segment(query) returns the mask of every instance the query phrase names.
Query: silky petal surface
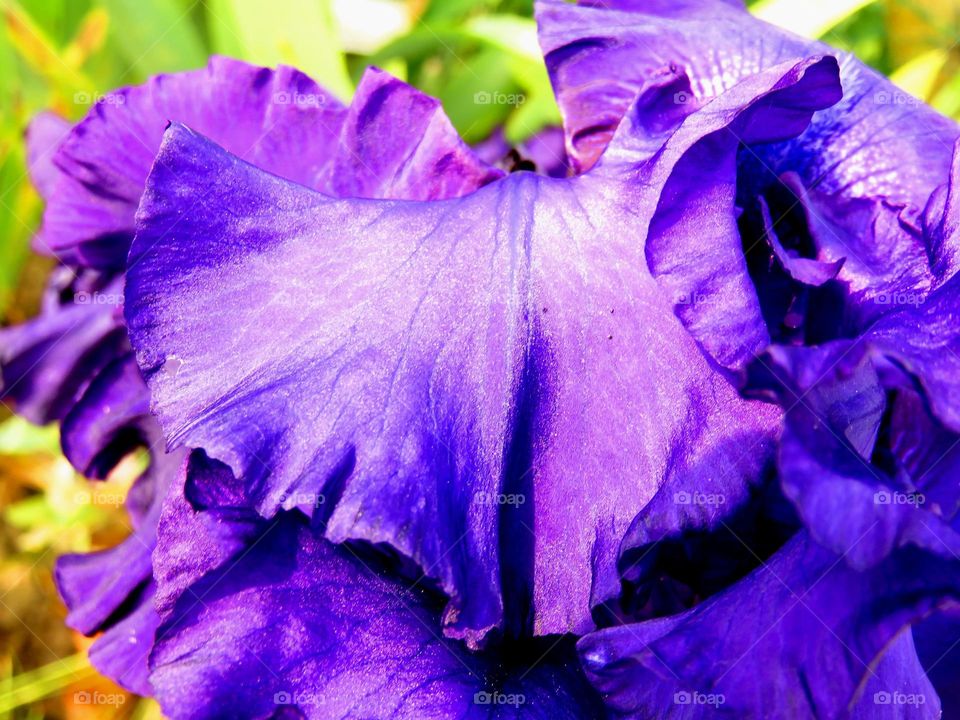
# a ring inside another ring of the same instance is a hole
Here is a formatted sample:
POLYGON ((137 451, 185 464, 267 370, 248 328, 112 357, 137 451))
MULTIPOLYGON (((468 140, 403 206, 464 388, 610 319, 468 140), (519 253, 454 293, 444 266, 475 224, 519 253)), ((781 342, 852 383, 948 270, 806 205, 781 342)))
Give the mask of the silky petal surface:
POLYGON ((819 114, 810 130, 795 141, 772 149, 765 159, 797 159, 804 168, 793 167, 809 181, 829 171, 821 182, 830 193, 844 189, 854 196, 879 195, 895 203, 910 203, 922 211, 932 190, 947 180, 953 144, 960 132, 956 124, 921 103, 913 102, 891 83, 850 56, 829 49, 826 45, 799 37, 751 16, 740 2, 679 2, 570 4, 559 0, 541 0, 536 7, 540 39, 565 121, 569 150, 582 171, 594 163, 634 99, 656 75, 673 66, 689 75, 691 92, 675 99, 691 111, 755 73, 785 61, 832 52, 842 58, 844 101, 832 110, 819 114))
POLYGON ((33 118, 26 131, 27 165, 31 181, 44 199, 48 199, 55 184, 62 173, 53 161, 56 150, 67 136, 71 128, 70 122, 52 112, 43 112, 33 118))
POLYGON ((104 630, 96 639, 88 650, 90 662, 99 672, 133 693, 144 696, 152 696, 154 692, 149 682, 149 669, 148 662, 159 621, 159 617, 153 607, 154 587, 152 583, 144 587, 133 599, 131 611, 104 630))
MULTIPOLYGON (((703 136, 677 163, 661 195, 646 244, 646 263, 665 291, 675 299, 675 312, 708 353, 725 367, 741 367, 770 342, 758 298, 748 274, 735 212, 737 189, 737 153, 742 145, 792 137, 806 129, 814 112, 833 105, 840 97, 835 60, 813 58, 803 63, 786 63, 750 77, 688 117, 666 148, 676 143, 676 137, 703 136)), ((634 155, 645 156, 650 151, 638 127, 645 122, 640 101, 632 108, 598 171, 617 173, 634 155)))
POLYGON ((668 100, 678 109, 669 119, 674 129, 688 114, 748 76, 785 61, 824 52, 824 47, 787 35, 756 20, 734 3, 715 2, 591 3, 573 4, 555 0, 542 0, 535 5, 540 42, 564 121, 568 151, 576 169, 582 172, 593 166, 607 147, 620 122, 636 97, 655 86, 662 73, 679 71, 689 77, 689 85, 676 88, 668 100))
MULTIPOLYGON (((460 644, 441 638, 437 599, 420 587, 387 580, 361 556, 330 544, 298 513, 282 512, 271 520, 213 510, 197 511, 187 502, 182 487, 168 498, 157 557, 159 566, 174 569, 179 555, 167 549, 193 547, 196 560, 169 576, 161 571, 160 584, 172 582, 165 592, 165 616, 151 660, 151 682, 167 715, 173 718, 242 717, 266 718, 288 709, 306 718, 600 718, 600 710, 579 669, 569 640, 545 639, 527 649, 506 648, 491 655, 467 653, 460 644), (216 554, 198 557, 208 547, 216 554)), ((193 465, 191 472, 230 472, 205 460, 193 465)))
POLYGON ((960 617, 956 612, 936 614, 914 628, 914 633, 918 655, 930 679, 942 701, 944 707, 949 708, 957 707, 960 702, 960 617))
POLYGON ((925 503, 935 504, 939 513, 945 518, 952 521, 960 510, 960 490, 956 481, 960 467, 960 435, 946 427, 932 414, 924 396, 910 387, 900 387, 891 401, 888 435, 889 455, 892 459, 888 472, 895 477, 904 476, 909 477, 913 486, 924 495, 925 503))
POLYGON ((20 325, 0 329, 0 400, 13 406, 19 414, 37 425, 63 419, 97 373, 128 348, 120 304, 122 300, 122 281, 114 280, 94 291, 75 291, 71 286, 61 287, 56 276, 51 283, 50 294, 68 293, 68 299, 62 303, 59 297, 49 297, 40 315, 20 325))
POLYGON ((74 467, 86 477, 103 479, 128 452, 148 442, 148 434, 153 425, 149 415, 149 394, 131 353, 125 353, 114 360, 97 375, 64 419, 61 428, 61 444, 64 454, 74 467))
POLYGON ((200 451, 195 451, 180 469, 164 499, 157 531, 159 540, 153 555, 153 572, 157 585, 155 606, 161 617, 167 618, 177 600, 188 591, 191 585, 240 554, 264 527, 263 519, 248 508, 242 506, 242 490, 228 468, 221 464, 210 460, 200 451), (187 483, 201 490, 213 489, 219 491, 218 508, 202 512, 198 510, 199 498, 187 499, 187 483), (236 494, 231 498, 227 496, 232 490, 236 494))
POLYGON ((945 427, 960 433, 960 337, 958 319, 960 315, 960 277, 955 276, 921 304, 915 296, 904 295, 898 303, 891 306, 892 310, 875 324, 865 336, 868 341, 876 345, 919 383, 934 414, 945 427))
POLYGON ((932 194, 925 209, 922 224, 926 246, 929 250, 931 265, 938 285, 953 276, 960 267, 960 139, 954 145, 949 179, 932 194))
POLYGON ((764 223, 765 232, 764 236, 774 253, 778 261, 794 280, 812 286, 819 287, 836 278, 845 261, 845 258, 830 262, 813 258, 799 257, 786 248, 778 236, 767 204, 760 198, 759 202, 764 223))
POLYGON ((68 610, 67 621, 69 626, 85 634, 92 634, 102 629, 139 589, 150 581, 152 574, 151 556, 156 542, 157 522, 160 515, 164 493, 184 456, 183 452, 166 455, 157 452, 141 481, 145 481, 152 485, 151 502, 148 512, 128 538, 118 545, 106 550, 84 554, 66 554, 58 559, 55 576, 58 589, 68 610))
MULTIPOLYGON (((176 125, 169 133, 146 195, 128 285, 128 318, 135 347, 170 443, 200 447, 232 468, 262 514, 269 516, 282 506, 309 510, 318 496, 336 500, 327 537, 386 543, 432 572, 453 600, 447 616, 448 632, 477 640, 503 620, 498 542, 514 547, 506 575, 521 581, 514 603, 533 606, 535 632, 547 633, 589 628, 590 577, 614 566, 617 541, 668 471, 698 464, 734 433, 759 431, 777 422, 777 409, 741 401, 723 377, 712 370, 675 317, 639 255, 654 199, 676 163, 704 134, 724 128, 756 95, 738 96, 667 146, 663 159, 640 168, 632 184, 602 177, 560 182, 520 172, 457 201, 431 204, 333 201, 256 172, 176 125), (182 198, 213 191, 223 212, 181 213, 182 198), (185 268, 181 248, 190 245, 191 265, 185 268), (212 235, 222 239, 216 247, 201 241, 212 235), (585 476, 612 480, 584 485, 585 476)), ((806 91, 817 93, 830 72, 831 61, 811 61, 773 71, 752 89, 774 115, 806 91)))
POLYGON ((339 197, 392 198, 415 200, 425 200, 460 196, 501 177, 504 173, 482 162, 460 138, 442 109, 440 102, 382 71, 371 68, 366 71, 342 123, 337 153, 313 187, 339 197))
MULTIPOLYGON (((134 230, 134 215, 167 124, 172 120, 187 124, 262 169, 331 194, 380 197, 438 198, 464 194, 502 175, 480 161, 456 135, 437 101, 380 71, 368 71, 349 110, 301 72, 282 66, 273 70, 215 56, 206 69, 151 78, 146 84, 117 91, 104 98, 70 133, 53 158, 63 177, 56 182, 45 215, 41 241, 63 261, 98 267, 122 267, 134 230), (224 112, 230 113, 230 122, 223 122, 224 112)), ((196 205, 207 202, 198 196, 196 205)))
MULTIPOLYGON (((643 121, 628 120, 638 139, 656 147, 659 134, 672 131, 727 91, 777 63, 814 54, 834 53, 840 61, 843 100, 817 113, 809 127, 795 138, 744 147, 739 154, 735 175, 739 193, 747 197, 760 196, 784 173, 794 173, 803 189, 819 266, 808 267, 804 280, 826 281, 835 266, 846 297, 820 310, 826 316, 841 317, 844 335, 861 333, 885 312, 889 297, 906 293, 920 299, 950 276, 956 245, 956 207, 954 146, 960 133, 957 124, 910 97, 853 57, 761 22, 735 3, 591 3, 575 5, 557 0, 537 4, 541 43, 564 117, 568 151, 581 172, 611 156, 610 140, 627 120, 633 98, 649 98, 638 105, 643 121), (684 76, 686 83, 665 81, 670 76, 684 76), (659 90, 661 101, 648 102, 659 90)), ((728 285, 746 285, 750 280, 729 260, 764 239, 728 232, 735 217, 731 208, 726 231, 701 235, 721 239, 707 247, 689 234, 679 246, 682 257, 708 255, 706 262, 680 263, 673 280, 695 285, 699 275, 725 278, 728 285)), ((722 352, 728 327, 700 329, 695 325, 703 314, 681 306, 680 313, 722 365, 741 367, 722 352)), ((750 292, 741 302, 743 325, 763 328, 763 319, 756 311, 756 300, 750 292)), ((696 164, 697 171, 713 165, 696 164)))
POLYGON ((122 267, 133 235, 134 214, 166 126, 171 119, 183 121, 218 138, 226 147, 264 168, 299 182, 311 181, 335 149, 343 110, 339 102, 301 73, 286 66, 271 70, 216 56, 205 69, 151 78, 145 85, 122 89, 104 97, 72 131, 53 158, 64 177, 57 183, 45 213, 42 234, 45 242, 63 261, 99 267, 122 267))
POLYGON ((917 620, 945 598, 957 598, 957 567, 947 573, 928 557, 908 551, 868 573, 859 573, 843 563, 841 558, 801 534, 748 577, 684 614, 598 631, 577 642, 587 676, 604 696, 612 716, 648 720, 652 718, 766 717, 817 718, 938 718, 939 702, 917 661, 910 638, 894 640, 906 624, 917 620), (923 695, 922 703, 881 704, 863 693, 864 686, 873 692, 923 695), (895 662, 884 663, 884 652, 892 653, 895 662))
MULTIPOLYGON (((640 512, 621 544, 620 571, 623 589, 614 610, 629 617, 648 617, 676 612, 714 594, 747 574, 794 534, 801 520, 782 493, 774 461, 784 442, 779 425, 764 435, 743 435, 735 444, 740 462, 731 466, 717 458, 706 461, 693 475, 670 477, 653 501, 640 512)), ((748 382, 750 395, 780 403, 789 418, 802 412, 804 420, 828 425, 863 457, 871 457, 886 407, 885 394, 869 353, 849 343, 839 343, 828 349, 773 346, 752 364, 748 382)))

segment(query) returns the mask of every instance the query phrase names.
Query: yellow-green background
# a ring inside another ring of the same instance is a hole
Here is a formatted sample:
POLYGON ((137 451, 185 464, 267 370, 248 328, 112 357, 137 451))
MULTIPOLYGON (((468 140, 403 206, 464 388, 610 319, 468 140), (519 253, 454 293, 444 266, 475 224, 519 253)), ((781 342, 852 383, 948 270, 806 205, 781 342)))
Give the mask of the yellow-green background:
MULTIPOLYGON (((116 87, 140 82, 152 74, 202 66, 210 53, 228 54, 261 64, 296 64, 346 100, 366 64, 377 64, 441 99, 454 124, 469 141, 477 141, 502 124, 513 141, 559 118, 537 47, 530 0, 0 0, 0 324, 16 323, 33 314, 50 261, 29 254, 28 243, 40 220, 41 204, 25 175, 23 131, 34 112, 50 108, 73 120, 83 116, 93 98, 116 87), (472 102, 475 91, 523 92, 528 101, 517 107, 472 102)), ((32 428, 0 407, 0 718, 158 718, 155 704, 124 694, 116 707, 78 703, 82 691, 121 692, 89 668, 84 650, 90 642, 65 628, 63 611, 50 577, 56 555, 114 545, 128 530, 119 502, 137 466, 134 460, 93 493, 59 454, 56 428, 32 428)), ((953 116, 960 116, 960 0, 762 0, 750 4, 753 12, 794 31, 851 50, 906 89, 953 116)))

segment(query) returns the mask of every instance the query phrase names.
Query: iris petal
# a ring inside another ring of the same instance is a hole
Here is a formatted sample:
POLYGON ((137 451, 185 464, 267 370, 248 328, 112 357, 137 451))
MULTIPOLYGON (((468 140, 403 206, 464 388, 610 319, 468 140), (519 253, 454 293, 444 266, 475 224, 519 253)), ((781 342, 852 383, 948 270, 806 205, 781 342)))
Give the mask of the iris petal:
POLYGON ((154 691, 149 681, 149 655, 154 643, 159 618, 153 607, 154 586, 149 584, 131 597, 131 610, 109 626, 96 639, 88 650, 90 662, 98 671, 134 693, 145 696, 152 696, 154 691))
POLYGON ((960 339, 957 328, 957 319, 960 312, 960 277, 955 276, 921 304, 917 297, 908 293, 889 296, 891 311, 873 326, 865 337, 878 346, 922 386, 927 402, 941 423, 955 432, 960 432, 960 339))
POLYGON ((578 648, 590 681, 603 693, 614 718, 709 718, 721 714, 736 717, 845 717, 845 708, 852 708, 853 717, 874 718, 901 717, 939 718, 939 701, 918 663, 909 634, 899 636, 905 624, 918 620, 939 602, 957 597, 957 567, 944 572, 944 565, 913 551, 900 552, 887 566, 862 573, 849 568, 839 556, 823 548, 802 533, 742 581, 683 614, 602 630, 579 640, 578 648), (883 701, 894 693, 915 698, 913 703, 883 701))
POLYGON ((71 282, 62 282, 59 272, 51 281, 44 308, 38 317, 22 325, 0 329, 0 401, 12 402, 18 413, 36 424, 45 424, 64 417, 89 384, 92 377, 128 348, 119 302, 122 285, 120 280, 112 280, 104 286, 99 278, 87 289, 78 289, 87 286, 71 282), (61 301, 60 294, 69 296, 66 302, 61 301))
POLYGON ((53 160, 60 174, 52 186, 42 228, 42 244, 64 262, 104 268, 122 268, 134 230, 134 215, 167 122, 181 121, 214 138, 226 148, 263 169, 332 194, 428 198, 461 194, 499 176, 499 172, 483 165, 455 135, 438 102, 379 71, 368 71, 349 110, 305 75, 287 66, 272 70, 214 56, 206 69, 151 78, 146 84, 110 93, 60 142, 53 160), (384 141, 384 130, 392 127, 390 142, 384 141), (419 130, 405 135, 396 129, 419 130))
POLYGON ((155 77, 143 85, 119 90, 102 99, 60 145, 53 160, 63 175, 54 187, 44 218, 42 239, 61 261, 103 268, 122 268, 133 233, 135 211, 167 122, 171 119, 186 121, 212 134, 233 151, 267 169, 299 182, 309 182, 334 151, 343 111, 340 103, 300 72, 283 66, 275 71, 215 56, 204 70, 155 77), (231 121, 222 122, 226 112, 231 121))
POLYGON ((691 145, 742 117, 758 123, 762 114, 792 113, 806 92, 820 99, 836 66, 831 59, 778 67, 718 105, 627 180, 599 177, 560 181, 520 172, 460 199, 437 203, 335 201, 254 170, 179 125, 169 130, 145 196, 128 279, 128 320, 134 345, 170 444, 198 447, 230 466, 263 516, 294 506, 314 514, 318 497, 331 504, 327 538, 385 544, 426 571, 450 598, 445 631, 479 645, 488 631, 532 612, 538 635, 590 628, 591 577, 609 577, 620 536, 657 489, 666 468, 696 465, 737 433, 759 431, 776 422, 777 409, 742 402, 722 375, 713 371, 677 320, 642 260, 643 239, 663 181, 691 145), (210 192, 210 208, 183 213, 183 202, 210 192), (501 579, 512 595, 501 597, 501 579))
POLYGON ((58 589, 68 609, 67 624, 87 635, 100 630, 125 603, 137 594, 138 590, 147 584, 152 576, 151 555, 155 547, 157 527, 165 490, 184 457, 183 452, 170 455, 158 455, 139 482, 151 486, 151 501, 146 515, 128 538, 115 547, 95 553, 62 555, 57 561, 56 578, 58 589))
MULTIPOLYGON (((846 288, 846 299, 818 309, 819 313, 843 318, 843 335, 861 334, 883 311, 883 298, 905 292, 922 298, 951 274, 956 202, 947 199, 956 170, 950 162, 960 130, 957 124, 911 98, 851 56, 795 36, 752 17, 739 3, 720 2, 568 4, 559 0, 545 0, 537 5, 541 42, 564 118, 568 150, 579 170, 587 169, 611 152, 607 146, 628 111, 632 98, 660 85, 665 72, 686 75, 688 84, 673 90, 674 109, 666 114, 664 103, 646 109, 647 123, 632 121, 634 128, 656 126, 653 132, 669 131, 705 104, 759 72, 793 57, 832 52, 840 59, 843 100, 815 115, 809 128, 795 138, 742 149, 736 173, 740 194, 749 197, 762 195, 785 173, 796 174, 820 261, 830 266, 845 260, 836 277, 846 288)), ((690 237, 687 255, 709 253, 707 262, 683 263, 672 279, 695 285, 697 272, 729 277, 733 269, 729 259, 742 251, 738 234, 725 231, 708 247, 690 237)), ((696 328, 700 315, 679 307, 681 315, 720 363, 741 368, 742 355, 724 353, 725 327, 706 333, 696 328)), ((762 319, 743 302, 749 325, 761 325, 762 319)), ((742 248, 751 248, 759 239, 744 236, 742 248)), ((727 281, 746 285, 748 279, 740 274, 727 281)))
POLYGON ((132 355, 126 352, 114 360, 97 375, 64 419, 61 428, 61 443, 64 454, 75 468, 86 477, 103 479, 127 453, 145 444, 149 445, 149 436, 155 428, 149 416, 149 396, 132 355))
MULTIPOLYGON (((30 174, 47 201, 47 223, 37 241, 43 251, 74 262, 122 267, 142 186, 168 117, 183 117, 213 132, 221 141, 274 173, 333 192, 425 198, 464 193, 503 174, 480 162, 455 134, 437 101, 377 70, 367 73, 348 111, 298 71, 286 67, 273 71, 215 57, 206 70, 152 78, 147 84, 110 94, 75 129, 51 113, 38 116, 28 132, 30 174), (394 133, 394 142, 381 142, 384 128, 417 127, 415 134, 394 133), (222 124, 223 110, 239 109, 235 123, 222 124)), ((121 314, 123 279, 109 274, 63 268, 53 276, 42 316, 23 325, 2 331, 3 398, 36 423, 62 419, 63 452, 77 469, 91 477, 104 478, 124 455, 142 444, 150 447, 155 465, 134 483, 126 503, 135 533, 122 545, 99 553, 65 556, 58 565, 57 582, 70 611, 68 623, 84 632, 104 631, 92 652, 98 667, 126 686, 146 693, 143 658, 135 665, 137 676, 128 676, 128 637, 147 639, 157 622, 152 591, 142 589, 151 572, 151 557, 161 501, 177 464, 156 447, 157 425, 148 415, 148 392, 131 357, 121 314)))
POLYGON ((461 196, 501 177, 503 173, 483 163, 460 138, 443 111, 440 102, 382 71, 368 68, 358 86, 356 94, 342 121, 337 152, 318 179, 310 184, 325 193, 341 197, 392 198, 415 200, 426 200, 461 196))
POLYGON ((51 112, 43 112, 33 118, 26 132, 27 164, 31 181, 44 199, 48 199, 54 186, 61 174, 53 160, 56 149, 66 137, 71 127, 68 121, 51 112))
MULTIPOLYGON (((274 717, 285 708, 308 718, 369 718, 480 717, 560 719, 600 717, 596 698, 586 685, 568 641, 560 638, 491 656, 471 654, 439 634, 437 599, 418 582, 411 586, 384 579, 367 558, 323 540, 300 513, 282 512, 270 521, 191 509, 181 488, 169 497, 165 516, 182 520, 161 525, 161 548, 216 548, 216 559, 177 568, 176 553, 158 562, 176 572, 173 585, 165 594, 168 608, 151 659, 151 682, 164 710, 171 718, 274 717)), ((195 467, 202 472, 230 472, 205 462, 195 467)))

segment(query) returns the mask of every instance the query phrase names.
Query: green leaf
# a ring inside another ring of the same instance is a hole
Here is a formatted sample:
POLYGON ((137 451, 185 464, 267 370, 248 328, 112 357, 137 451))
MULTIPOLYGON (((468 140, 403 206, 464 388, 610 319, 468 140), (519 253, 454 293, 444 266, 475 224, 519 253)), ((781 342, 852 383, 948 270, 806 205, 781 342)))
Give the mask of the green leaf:
POLYGON ((74 33, 83 17, 90 8, 91 0, 20 0, 24 8, 47 33, 52 38, 61 46, 67 43, 74 33))
POLYGON ((953 75, 950 79, 937 93, 934 97, 931 104, 939 111, 949 116, 960 119, 960 72, 953 75))
POLYGON ((543 59, 537 36, 536 22, 529 18, 507 15, 486 15, 471 19, 464 28, 465 35, 472 37, 512 55, 539 66, 543 66, 543 59))
POLYGON ((810 38, 819 38, 839 24, 876 0, 807 0, 801 3, 796 0, 761 0, 750 7, 751 11, 760 18, 798 34, 810 38))
MULTIPOLYGON (((20 81, 19 73, 14 50, 10 43, 7 32, 2 32, 0 36, 0 106, 11 109, 20 81)), ((5 125, 11 121, 6 117, 2 120, 5 125)))
POLYGON ((19 416, 14 416, 0 424, 0 453, 9 455, 41 453, 58 454, 60 446, 58 426, 54 423, 43 427, 33 425, 19 416))
POLYGON ((29 249, 29 239, 38 221, 38 209, 37 200, 29 185, 27 177, 22 145, 19 141, 19 128, 4 128, 0 143, 0 218, 0 257, 4 258, 0 266, 0 317, 5 316, 29 249))
POLYGON ((518 104, 507 120, 505 131, 508 142, 517 143, 531 136, 547 125, 561 123, 561 118, 538 43, 536 23, 532 19, 509 15, 489 15, 475 18, 466 24, 466 32, 470 36, 505 54, 506 65, 515 81, 522 89, 523 102, 518 104))
POLYGON ((28 673, 13 677, 8 689, 0 693, 0 712, 7 712, 62 691, 74 684, 95 678, 97 674, 95 669, 90 665, 85 651, 68 657, 63 658, 28 673))
POLYGON ((560 125, 562 121, 555 99, 548 85, 546 91, 539 91, 528 94, 525 102, 517 107, 515 111, 509 117, 505 127, 505 135, 508 142, 515 144, 527 139, 549 125, 560 125))
POLYGON ((948 50, 942 49, 934 49, 913 58, 890 75, 890 80, 899 87, 918 98, 925 99, 931 94, 943 69, 949 58, 948 50))
POLYGON ((476 142, 485 138, 499 125, 503 124, 517 102, 525 99, 506 64, 502 60, 502 54, 488 47, 471 56, 462 64, 456 65, 443 85, 439 97, 449 118, 466 142, 476 142))
POLYGON ((386 61, 381 67, 382 70, 399 79, 405 82, 408 82, 408 66, 406 61, 402 58, 393 58, 386 61))
POLYGON ((448 23, 461 21, 469 15, 478 11, 489 12, 494 3, 489 0, 436 0, 428 5, 423 14, 423 23, 430 23, 437 22, 448 23))
POLYGON ((413 28, 410 32, 391 41, 376 53, 366 59, 362 66, 373 65, 381 67, 390 60, 396 58, 401 58, 408 62, 422 61, 432 54, 450 50, 450 45, 454 45, 465 39, 462 31, 451 26, 439 24, 426 25, 421 23, 413 28))
MULTIPOLYGON (((92 89, 89 79, 78 69, 70 67, 60 56, 60 51, 56 44, 16 0, 5 0, 0 7, 2 12, 6 37, 19 59, 65 97, 77 90, 88 91, 92 89)), ((25 95, 38 89, 34 84, 21 82, 17 88, 19 94, 25 95)))
POLYGON ((561 119, 538 44, 535 21, 511 14, 476 16, 460 26, 441 23, 422 23, 384 48, 370 60, 376 65, 394 57, 403 57, 410 61, 421 61, 432 53, 454 56, 453 70, 447 70, 439 87, 439 94, 452 121, 465 139, 471 142, 481 139, 498 124, 505 124, 507 137, 512 143, 524 140, 548 124, 559 124, 561 119), (489 93, 491 102, 475 102, 476 93, 489 93), (480 51, 462 52, 479 45, 480 51))
POLYGON ((327 0, 287 0, 281 3, 270 3, 259 0, 207 0, 208 20, 213 45, 216 52, 240 57, 251 62, 271 66, 286 64, 294 66, 308 74, 327 89, 345 100, 352 96, 353 87, 340 46, 336 25, 327 0))
POLYGON ((182 8, 181 4, 172 0, 100 0, 110 15, 111 37, 125 56, 127 68, 122 77, 125 84, 152 74, 201 67, 206 63, 207 55, 197 28, 193 25, 190 11, 182 8))

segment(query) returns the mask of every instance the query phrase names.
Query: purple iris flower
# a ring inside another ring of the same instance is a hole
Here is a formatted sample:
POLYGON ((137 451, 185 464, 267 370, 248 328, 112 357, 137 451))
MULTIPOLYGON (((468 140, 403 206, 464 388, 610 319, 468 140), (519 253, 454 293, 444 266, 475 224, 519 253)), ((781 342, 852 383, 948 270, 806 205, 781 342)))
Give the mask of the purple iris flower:
POLYGON ((41 424, 62 420, 62 447, 67 458, 86 476, 104 479, 123 457, 140 445, 151 449, 152 465, 135 484, 128 502, 132 537, 111 551, 60 558, 57 570, 58 585, 69 609, 68 624, 86 634, 107 630, 91 649, 91 659, 101 670, 137 692, 150 694, 145 668, 158 617, 153 611, 152 559, 160 508, 184 458, 184 452, 165 454, 162 433, 149 412, 149 394, 133 358, 123 319, 124 270, 139 198, 169 117, 184 119, 265 168, 328 192, 375 196, 404 195, 427 198, 467 192, 503 174, 477 160, 456 136, 436 101, 373 69, 365 77, 349 109, 303 74, 286 67, 274 71, 216 57, 205 70, 154 78, 145 85, 115 92, 74 127, 50 113, 37 117, 28 131, 29 163, 33 181, 48 203, 36 248, 62 262, 50 280, 40 316, 29 323, 0 331, 3 401, 12 403, 25 418, 41 424), (383 105, 376 133, 356 136, 357 117, 383 105), (403 126, 416 133, 397 138, 389 157, 380 153, 379 139, 403 126), (224 109, 233 107, 244 117, 231 125, 221 122, 224 109), (451 171, 421 178, 438 162, 451 171))
POLYGON ((893 102, 899 91, 851 57, 762 24, 734 0, 543 2, 536 6, 541 42, 564 120, 564 154, 546 134, 497 168, 485 161, 505 156, 497 137, 476 153, 460 141, 436 102, 379 71, 367 72, 350 107, 342 107, 302 74, 215 59, 206 71, 159 77, 119 94, 55 142, 61 123, 45 115, 32 129, 32 167, 48 205, 37 248, 58 254, 75 272, 52 281, 49 305, 37 321, 3 331, 4 394, 35 421, 63 420, 65 452, 86 473, 101 477, 133 444, 150 444, 155 459, 131 496, 132 539, 102 554, 63 559, 58 579, 75 628, 104 633, 92 651, 102 671, 159 700, 170 717, 938 718, 941 704, 914 648, 911 626, 935 611, 955 612, 959 588, 960 339, 957 331, 958 126, 923 106, 893 102))

